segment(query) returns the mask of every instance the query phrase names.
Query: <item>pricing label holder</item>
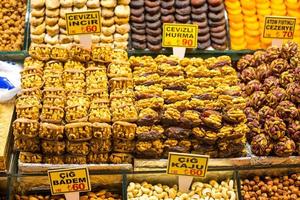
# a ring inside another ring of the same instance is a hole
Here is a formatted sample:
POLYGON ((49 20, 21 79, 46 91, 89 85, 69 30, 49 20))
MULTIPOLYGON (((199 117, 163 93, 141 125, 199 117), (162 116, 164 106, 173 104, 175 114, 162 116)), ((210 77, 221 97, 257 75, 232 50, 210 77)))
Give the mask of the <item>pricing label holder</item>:
POLYGON ((198 25, 194 24, 186 24, 164 23, 163 25, 163 29, 162 46, 165 47, 172 47, 173 49, 173 55, 177 55, 180 59, 184 58, 186 50, 186 48, 197 48, 198 38, 198 25))
POLYGON ((66 199, 67 200, 79 200, 80 199, 80 195, 79 192, 73 192, 71 193, 66 193, 64 194, 66 199))
POLYGON ((264 27, 263 38, 269 38, 273 39, 272 42, 272 46, 274 46, 281 47, 284 39, 293 39, 294 35, 295 28, 296 22, 296 17, 282 16, 265 16, 264 21, 264 27))
POLYGON ((48 170, 48 176, 50 184, 51 192, 52 195, 57 195, 64 194, 67 200, 79 200, 79 193, 82 192, 86 192, 91 191, 91 186, 89 176, 89 172, 87 168, 72 168, 70 169, 62 169, 48 170))
POLYGON ((207 155, 188 154, 180 153, 170 152, 168 157, 167 174, 176 175, 178 175, 179 189, 182 192, 188 192, 191 184, 193 180, 193 177, 205 177, 207 172, 209 156, 207 155))
POLYGON ((90 49, 92 44, 92 36, 91 34, 97 33, 101 33, 101 17, 100 10, 95 10, 91 11, 75 12, 66 13, 66 26, 67 34, 70 35, 79 35, 80 41, 80 43, 83 48, 90 49))

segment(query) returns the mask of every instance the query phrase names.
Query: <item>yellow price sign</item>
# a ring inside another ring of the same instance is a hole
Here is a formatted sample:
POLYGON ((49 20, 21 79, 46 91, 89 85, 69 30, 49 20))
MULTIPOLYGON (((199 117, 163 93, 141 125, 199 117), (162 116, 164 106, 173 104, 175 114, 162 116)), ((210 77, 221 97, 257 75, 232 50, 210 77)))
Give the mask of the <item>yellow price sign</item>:
POLYGON ((208 162, 209 156, 205 155, 190 154, 178 153, 170 152, 169 155, 168 159, 167 174, 179 175, 186 176, 205 177, 207 170, 208 166, 208 162))
POLYGON ((78 12, 66 13, 66 22, 67 34, 70 35, 90 34, 95 33, 101 33, 101 17, 100 11, 86 11, 84 12, 78 12))
POLYGON ((65 193, 78 192, 87 192, 91 190, 91 186, 89 177, 89 173, 87 168, 74 168, 72 169, 66 169, 52 170, 48 170, 48 177, 50 182, 50 186, 52 195, 65 194, 65 193))
POLYGON ((168 23, 164 23, 163 25, 163 29, 162 46, 165 47, 178 47, 193 48, 197 48, 198 36, 198 25, 194 24, 180 24, 168 23))
POLYGON ((293 39, 295 28, 296 23, 296 19, 295 17, 275 16, 265 16, 264 24, 264 28, 263 37, 265 38, 284 39, 293 39))

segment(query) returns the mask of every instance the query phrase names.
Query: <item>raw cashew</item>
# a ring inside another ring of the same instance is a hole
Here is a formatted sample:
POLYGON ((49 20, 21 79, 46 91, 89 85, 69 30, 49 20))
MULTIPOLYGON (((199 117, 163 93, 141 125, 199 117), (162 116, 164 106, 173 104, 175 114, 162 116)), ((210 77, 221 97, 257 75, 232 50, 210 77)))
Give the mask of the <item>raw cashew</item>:
POLYGON ((205 195, 210 195, 211 193, 211 189, 210 188, 206 188, 202 190, 202 194, 205 195))

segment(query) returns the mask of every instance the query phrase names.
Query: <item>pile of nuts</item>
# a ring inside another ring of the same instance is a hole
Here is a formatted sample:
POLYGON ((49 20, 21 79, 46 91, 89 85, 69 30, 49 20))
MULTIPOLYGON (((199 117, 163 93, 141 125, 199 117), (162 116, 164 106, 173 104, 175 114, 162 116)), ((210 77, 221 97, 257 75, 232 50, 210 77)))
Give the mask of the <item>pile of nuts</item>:
POLYGON ((252 152, 259 156, 275 155, 283 157, 299 153, 300 139, 300 114, 299 109, 300 89, 299 85, 300 77, 299 58, 300 60, 300 50, 297 44, 292 42, 287 42, 281 48, 271 47, 264 51, 257 51, 252 55, 245 55, 237 62, 237 67, 240 72, 240 77, 243 82, 243 95, 248 98, 247 108, 245 110, 247 117, 247 124, 251 131, 247 136, 248 142, 251 143, 252 152))
MULTIPOLYGON (((96 200, 94 199, 101 200, 120 200, 122 199, 121 195, 107 191, 108 190, 101 190, 98 192, 90 192, 84 195, 81 195, 79 199, 82 200, 96 200)), ((48 196, 38 195, 15 195, 15 200, 55 200, 65 200, 65 197, 63 196, 54 196, 46 195, 48 196)))
POLYGON ((27 8, 27 0, 9 1, 11 0, 4 0, 0 2, 1 13, 0 11, 0 25, 1 23, 0 30, 1 34, 0 35, 0 51, 18 51, 22 50, 24 42, 25 28, 25 19, 27 8))
POLYGON ((127 188, 127 196, 128 200, 144 200, 142 199, 153 200, 165 199, 172 200, 187 200, 189 199, 194 200, 217 199, 221 199, 236 200, 237 196, 234 190, 234 184, 233 180, 228 180, 220 182, 214 181, 216 180, 212 180, 208 182, 210 183, 194 182, 191 187, 191 191, 189 193, 185 193, 178 191, 178 186, 176 185, 170 187, 166 185, 159 184, 153 185, 146 182, 139 183, 135 183, 131 182, 127 188))
POLYGON ((274 200, 298 200, 300 197, 300 189, 299 191, 300 183, 300 174, 292 174, 288 176, 272 177, 268 176, 262 177, 256 176, 251 179, 245 179, 241 181, 241 193, 244 200, 253 200, 260 199, 265 200, 269 199, 274 200))

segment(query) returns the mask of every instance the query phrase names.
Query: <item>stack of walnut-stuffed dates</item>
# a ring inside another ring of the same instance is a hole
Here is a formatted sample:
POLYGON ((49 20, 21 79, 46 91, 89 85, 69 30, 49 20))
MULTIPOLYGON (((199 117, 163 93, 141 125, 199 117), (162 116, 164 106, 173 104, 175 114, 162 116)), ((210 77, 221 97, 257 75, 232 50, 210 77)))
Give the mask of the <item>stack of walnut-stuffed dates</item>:
POLYGON ((136 137, 137 141, 136 146, 136 156, 144 158, 154 158, 167 157, 169 152, 180 152, 185 153, 193 151, 193 152, 210 155, 212 157, 238 157, 245 154, 246 134, 249 130, 246 124, 246 116, 243 111, 246 105, 246 101, 241 95, 241 88, 238 86, 239 80, 235 70, 231 66, 231 62, 230 58, 226 56, 204 60, 200 58, 185 58, 181 60, 173 56, 168 56, 160 55, 155 58, 146 56, 142 57, 131 57, 130 61, 133 71, 135 86, 136 107, 138 111, 138 116, 136 137))

